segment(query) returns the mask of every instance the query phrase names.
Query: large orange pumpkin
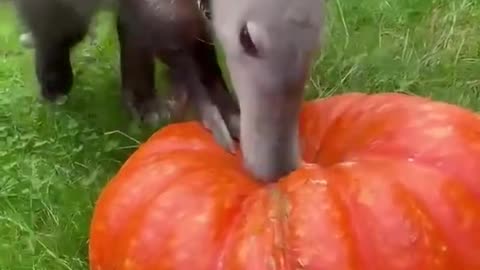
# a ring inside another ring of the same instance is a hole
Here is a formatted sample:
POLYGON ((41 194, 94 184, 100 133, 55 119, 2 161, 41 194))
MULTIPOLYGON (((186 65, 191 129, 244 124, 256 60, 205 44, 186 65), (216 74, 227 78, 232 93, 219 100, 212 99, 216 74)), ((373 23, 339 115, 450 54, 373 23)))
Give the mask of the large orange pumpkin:
POLYGON ((215 143, 211 135, 196 122, 169 125, 155 134, 133 154, 100 196, 91 225, 90 260, 92 270, 270 270, 347 270, 476 270, 480 269, 480 118, 473 113, 458 107, 421 98, 398 94, 365 95, 353 93, 305 103, 301 115, 300 127, 301 143, 305 165, 274 184, 263 184, 252 179, 244 170, 239 157, 228 154, 215 143))

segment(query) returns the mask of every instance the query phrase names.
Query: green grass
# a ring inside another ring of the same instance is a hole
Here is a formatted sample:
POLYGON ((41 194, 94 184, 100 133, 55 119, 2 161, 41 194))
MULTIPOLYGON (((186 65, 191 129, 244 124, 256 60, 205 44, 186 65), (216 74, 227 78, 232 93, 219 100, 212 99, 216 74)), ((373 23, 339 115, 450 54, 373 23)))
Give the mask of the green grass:
MULTIPOLYGON (((88 227, 94 202, 100 190, 139 143, 151 133, 130 123, 120 104, 118 57, 115 33, 108 15, 101 16, 97 45, 86 41, 75 50, 76 82, 69 103, 61 107, 53 107, 38 101, 38 91, 33 71, 32 52, 21 48, 18 42, 18 27, 14 11, 6 4, 0 4, 0 270, 21 269, 87 269, 87 249, 88 227)), ((323 53, 314 66, 307 97, 312 98, 352 91, 380 92, 393 91, 415 94, 460 105, 477 111, 480 107, 480 31, 480 3, 474 0, 329 0, 327 29, 323 53)))

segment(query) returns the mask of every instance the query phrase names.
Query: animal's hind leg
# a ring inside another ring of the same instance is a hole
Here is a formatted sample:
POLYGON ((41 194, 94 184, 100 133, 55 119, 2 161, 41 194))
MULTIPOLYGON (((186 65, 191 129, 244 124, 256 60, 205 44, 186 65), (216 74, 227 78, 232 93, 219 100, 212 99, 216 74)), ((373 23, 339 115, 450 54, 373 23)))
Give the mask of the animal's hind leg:
POLYGON ((131 114, 142 122, 152 125, 157 125, 160 120, 168 116, 168 110, 155 93, 154 55, 151 49, 142 42, 142 35, 138 33, 137 27, 126 20, 133 20, 133 17, 125 18, 119 16, 117 19, 117 29, 120 46, 120 60, 121 64, 122 92, 123 99, 131 114))
POLYGON ((16 7, 21 18, 27 29, 31 31, 32 38, 34 42, 35 56, 35 67, 37 78, 40 84, 42 97, 49 101, 59 103, 63 103, 72 87, 73 81, 73 73, 70 58, 70 50, 83 39, 88 30, 89 22, 94 13, 98 0, 68 1, 47 0, 15 0, 16 7))

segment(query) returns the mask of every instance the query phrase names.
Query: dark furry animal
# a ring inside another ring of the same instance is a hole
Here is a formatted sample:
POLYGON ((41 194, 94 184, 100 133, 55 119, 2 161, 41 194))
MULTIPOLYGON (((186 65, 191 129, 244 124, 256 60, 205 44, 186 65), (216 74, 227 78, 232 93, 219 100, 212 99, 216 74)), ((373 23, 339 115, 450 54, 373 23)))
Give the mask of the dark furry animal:
MULTIPOLYGON (((175 111, 181 114, 188 101, 192 104, 204 125, 211 130, 218 142, 228 149, 233 151, 233 139, 239 136, 239 108, 237 102, 229 92, 218 63, 214 45, 205 16, 199 8, 196 0, 110 0, 111 9, 117 14, 117 30, 120 47, 122 92, 124 102, 134 116, 146 123, 153 123, 175 111), (174 99, 173 105, 156 97, 154 81, 154 58, 162 60, 168 67, 168 77, 171 82, 174 99)), ((100 0, 15 0, 17 10, 22 20, 31 32, 35 54, 36 73, 41 89, 41 96, 48 101, 61 103, 65 101, 74 81, 69 51, 84 38, 88 31, 90 23, 97 10, 106 4, 100 0)))

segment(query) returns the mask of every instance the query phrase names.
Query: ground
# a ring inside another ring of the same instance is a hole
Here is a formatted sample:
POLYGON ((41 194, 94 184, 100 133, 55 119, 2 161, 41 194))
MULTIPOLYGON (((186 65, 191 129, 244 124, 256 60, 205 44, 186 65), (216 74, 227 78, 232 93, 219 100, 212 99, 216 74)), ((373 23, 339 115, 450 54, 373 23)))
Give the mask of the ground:
MULTIPOLYGON (((21 48, 18 41, 19 29, 15 14, 8 4, 0 3, 0 270, 40 269, 88 269, 87 258, 88 227, 95 200, 104 185, 141 141, 145 140, 152 131, 139 128, 130 122, 119 101, 118 53, 114 28, 109 14, 102 14, 97 28, 98 38, 94 43, 88 40, 75 49, 74 64, 77 78, 69 103, 61 107, 55 107, 39 102, 33 72, 31 51, 21 48)), ((329 0, 327 33, 322 54, 315 63, 308 87, 307 99, 353 91, 376 92, 394 91, 420 95, 452 103, 478 111, 480 107, 480 35, 477 30, 480 23, 480 2, 472 0, 329 0)))

